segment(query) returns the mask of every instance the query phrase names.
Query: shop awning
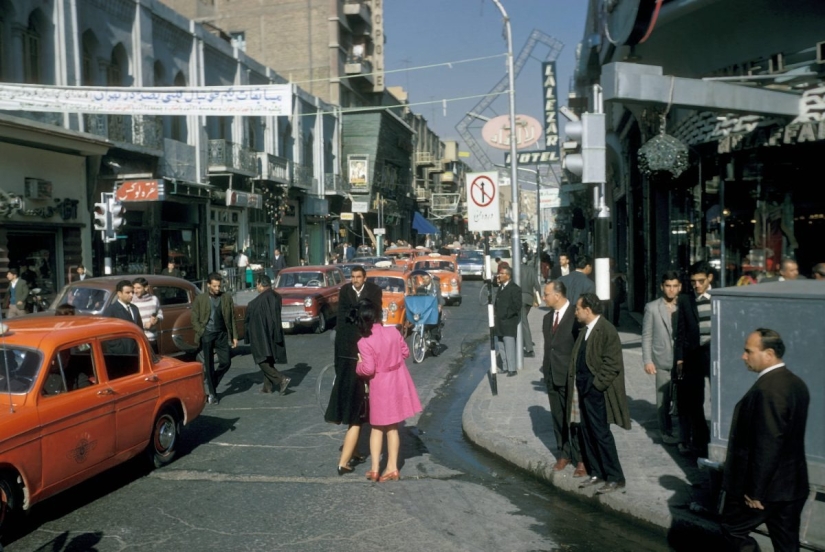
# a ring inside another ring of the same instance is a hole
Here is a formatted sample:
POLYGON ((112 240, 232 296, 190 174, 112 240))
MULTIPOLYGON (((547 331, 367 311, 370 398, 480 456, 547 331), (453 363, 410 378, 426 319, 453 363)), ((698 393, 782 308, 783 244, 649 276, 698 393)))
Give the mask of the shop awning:
POLYGON ((418 212, 415 212, 413 217, 412 228, 420 234, 439 234, 439 230, 429 221, 422 215, 418 212))

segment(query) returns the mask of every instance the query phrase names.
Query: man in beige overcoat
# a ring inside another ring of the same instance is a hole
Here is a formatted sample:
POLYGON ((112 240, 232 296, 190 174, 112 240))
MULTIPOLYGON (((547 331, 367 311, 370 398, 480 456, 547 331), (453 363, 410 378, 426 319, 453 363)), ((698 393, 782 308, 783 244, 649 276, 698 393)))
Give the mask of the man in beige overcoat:
POLYGON ((624 489, 626 483, 611 430, 609 424, 615 424, 630 430, 630 420, 625 389, 625 379, 621 342, 616 328, 602 316, 602 303, 595 293, 585 293, 580 296, 576 304, 576 317, 583 326, 572 352, 567 386, 577 392, 568 394, 567 408, 570 416, 580 415, 584 448, 584 462, 589 477, 579 487, 583 488, 598 485, 597 494, 604 494, 624 489), (574 405, 577 401, 578 412, 574 412, 574 405))

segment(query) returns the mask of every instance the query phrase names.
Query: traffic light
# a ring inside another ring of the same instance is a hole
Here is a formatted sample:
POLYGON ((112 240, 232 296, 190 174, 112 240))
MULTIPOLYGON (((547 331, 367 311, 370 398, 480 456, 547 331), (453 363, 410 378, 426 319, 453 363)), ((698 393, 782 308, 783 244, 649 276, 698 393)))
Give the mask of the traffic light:
POLYGON ((122 228, 125 223, 124 217, 125 209, 123 203, 119 201, 113 196, 110 199, 109 209, 111 214, 111 229, 112 239, 115 239, 117 231, 122 228))
POLYGON ((565 153, 563 164, 563 168, 576 175, 580 176, 582 183, 601 183, 606 181, 606 146, 605 115, 600 113, 583 113, 580 121, 573 121, 566 123, 565 130, 567 137, 565 144, 565 150, 573 150, 574 153, 565 153), (581 152, 575 153, 580 146, 581 152))
POLYGON ((101 231, 105 242, 107 235, 110 231, 111 227, 111 220, 109 208, 109 199, 106 194, 101 194, 101 200, 103 201, 94 204, 94 221, 93 221, 95 229, 101 231))

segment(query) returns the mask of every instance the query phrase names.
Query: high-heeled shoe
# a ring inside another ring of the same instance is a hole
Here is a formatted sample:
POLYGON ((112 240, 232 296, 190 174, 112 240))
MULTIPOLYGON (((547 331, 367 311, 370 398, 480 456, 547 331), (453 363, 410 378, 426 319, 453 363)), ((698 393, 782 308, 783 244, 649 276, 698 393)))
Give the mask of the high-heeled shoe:
POLYGON ((398 470, 388 473, 386 473, 380 477, 379 481, 381 482, 392 481, 397 481, 400 479, 400 475, 398 470))
POLYGON ((366 472, 366 478, 371 481, 374 482, 378 482, 380 478, 379 473, 380 472, 374 471, 370 471, 366 472))
POLYGON ((346 474, 351 473, 354 471, 352 467, 346 466, 339 466, 341 465, 337 466, 337 472, 339 476, 342 476, 346 474))

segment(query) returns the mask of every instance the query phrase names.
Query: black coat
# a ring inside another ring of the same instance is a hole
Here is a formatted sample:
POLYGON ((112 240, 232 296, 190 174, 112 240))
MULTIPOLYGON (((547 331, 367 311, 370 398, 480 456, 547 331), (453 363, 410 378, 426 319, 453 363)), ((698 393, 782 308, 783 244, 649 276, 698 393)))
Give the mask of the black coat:
POLYGON ((808 497, 809 485, 804 443, 809 402, 809 392, 805 383, 785 367, 780 367, 759 378, 734 408, 724 470, 723 488, 733 500, 743 500, 743 495, 762 502, 791 501, 808 497))
POLYGON ((287 358, 284 335, 281 323, 281 310, 282 300, 280 295, 271 289, 266 289, 250 302, 247 307, 245 322, 246 332, 246 341, 250 343, 253 360, 256 364, 267 362, 278 363, 282 364, 287 362, 287 358))
MULTIPOLYGON (((358 349, 357 345, 360 335, 356 326, 347 321, 350 312, 357 304, 359 299, 351 283, 343 285, 339 293, 338 311, 336 322, 335 357, 357 358, 358 349)), ((370 300, 380 307, 382 306, 382 289, 372 282, 365 282, 360 298, 370 300)))
POLYGON ((496 295, 494 306, 495 322, 496 335, 500 337, 516 337, 518 325, 521 318, 522 304, 522 295, 521 288, 512 281, 500 289, 496 295))
POLYGON ((691 356, 694 351, 700 347, 700 334, 698 309, 696 301, 695 292, 691 292, 678 296, 677 323, 677 329, 674 344, 674 363, 678 361, 683 361, 691 356))
POLYGON ((129 307, 132 314, 130 315, 119 301, 116 300, 105 309, 102 316, 116 318, 137 324, 139 328, 144 329, 142 319, 139 311, 136 306, 130 303, 129 307))
POLYGON ((552 378, 553 385, 564 386, 567 382, 571 354, 580 330, 580 326, 575 317, 575 306, 570 303, 559 322, 559 325, 554 335, 552 328, 555 316, 555 310, 548 311, 543 320, 544 352, 542 370, 545 378, 552 378))

